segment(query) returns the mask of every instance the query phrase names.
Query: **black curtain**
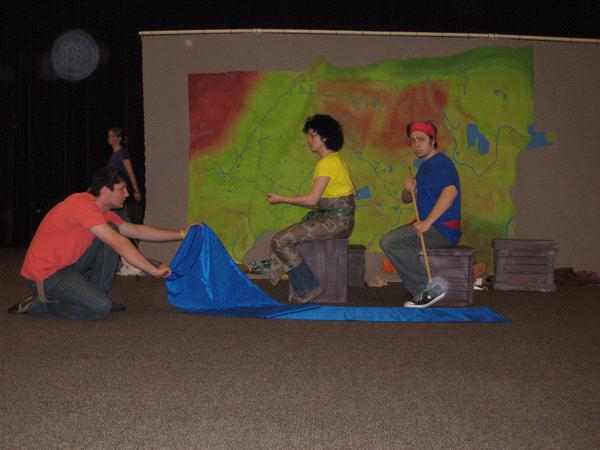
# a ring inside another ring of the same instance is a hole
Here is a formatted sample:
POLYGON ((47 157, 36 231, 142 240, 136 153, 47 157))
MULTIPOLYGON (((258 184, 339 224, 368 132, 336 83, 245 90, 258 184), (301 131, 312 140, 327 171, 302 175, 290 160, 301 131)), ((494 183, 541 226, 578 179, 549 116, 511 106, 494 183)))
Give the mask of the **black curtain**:
POLYGON ((131 17, 124 2, 122 9, 108 8, 77 2, 40 2, 33 8, 25 3, 13 6, 2 29, 2 62, 0 68, 0 80, 2 92, 2 111, 1 194, 0 236, 2 245, 27 246, 41 219, 53 205, 71 193, 85 190, 94 171, 107 163, 111 150, 106 141, 108 127, 119 126, 125 130, 129 141, 127 145, 140 186, 144 186, 144 144, 141 51, 135 18, 131 17), (56 76, 50 62, 51 47, 62 34, 77 29, 82 30, 91 36, 97 45, 99 57, 96 69, 83 80, 67 81, 56 76))

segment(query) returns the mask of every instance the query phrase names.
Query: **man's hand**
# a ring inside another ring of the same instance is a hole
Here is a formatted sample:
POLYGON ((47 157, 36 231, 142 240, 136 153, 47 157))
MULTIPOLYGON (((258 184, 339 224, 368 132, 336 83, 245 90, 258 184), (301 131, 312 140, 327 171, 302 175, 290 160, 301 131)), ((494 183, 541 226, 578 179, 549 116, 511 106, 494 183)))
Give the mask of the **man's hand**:
POLYGON ((203 223, 198 221, 196 221, 187 225, 184 229, 180 231, 181 238, 184 239, 187 235, 191 227, 196 225, 203 226, 203 223))
POLYGON ((413 200, 414 191, 416 188, 416 182, 414 178, 412 177, 406 177, 404 181, 404 188, 402 192, 402 201, 405 203, 411 203, 413 200))
POLYGON ((426 222, 416 222, 413 224, 413 228, 416 230, 417 234, 421 235, 422 234, 429 230, 431 226, 426 222))
POLYGON ((167 278, 171 275, 171 271, 170 267, 163 264, 158 265, 160 266, 154 268, 154 270, 149 274, 156 278, 167 278))

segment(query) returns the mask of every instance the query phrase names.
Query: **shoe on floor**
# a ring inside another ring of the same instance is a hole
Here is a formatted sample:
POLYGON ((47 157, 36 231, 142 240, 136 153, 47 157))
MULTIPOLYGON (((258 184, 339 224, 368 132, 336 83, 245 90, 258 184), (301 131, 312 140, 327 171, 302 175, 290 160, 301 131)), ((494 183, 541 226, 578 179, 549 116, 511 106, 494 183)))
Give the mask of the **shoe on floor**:
POLYGON ((123 312, 127 310, 127 306, 121 303, 113 303, 110 311, 113 312, 123 312))
POLYGON ((8 309, 8 313, 17 314, 26 314, 28 311, 30 307, 33 300, 33 296, 31 296, 26 299, 12 306, 8 309))
POLYGON ((121 257, 122 263, 122 264, 119 270, 116 274, 116 275, 123 276, 136 276, 147 275, 147 274, 131 264, 122 258, 121 257))
POLYGON ((416 296, 412 301, 408 301, 404 303, 404 307, 415 308, 425 308, 431 306, 445 297, 446 293, 440 285, 436 285, 431 288, 416 296))

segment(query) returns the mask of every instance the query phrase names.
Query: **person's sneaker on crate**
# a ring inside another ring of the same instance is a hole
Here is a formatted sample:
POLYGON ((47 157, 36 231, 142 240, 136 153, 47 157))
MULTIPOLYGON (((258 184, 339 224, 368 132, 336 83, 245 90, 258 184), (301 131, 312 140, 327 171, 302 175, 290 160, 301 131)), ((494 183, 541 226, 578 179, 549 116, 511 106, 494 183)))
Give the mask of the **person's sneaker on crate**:
POLYGON ((30 307, 33 300, 33 296, 31 296, 24 300, 23 300, 16 304, 12 306, 8 309, 8 313, 15 314, 26 314, 28 311, 30 307))
POLYGON ((414 297, 412 301, 408 301, 404 303, 404 307, 417 308, 425 308, 431 306, 445 297, 446 293, 441 286, 436 284, 429 289, 414 297))
POLYGON ((270 276, 270 260, 251 260, 248 266, 249 268, 249 272, 260 275, 270 276))

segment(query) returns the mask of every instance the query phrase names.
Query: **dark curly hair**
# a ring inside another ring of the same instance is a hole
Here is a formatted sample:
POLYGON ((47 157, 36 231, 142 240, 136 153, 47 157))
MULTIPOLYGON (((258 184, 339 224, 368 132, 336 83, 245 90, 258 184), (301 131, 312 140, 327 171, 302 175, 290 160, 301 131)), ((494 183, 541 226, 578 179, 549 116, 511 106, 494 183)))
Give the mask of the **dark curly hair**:
POLYGON ((338 151, 342 148, 344 141, 343 131, 341 125, 331 116, 324 114, 316 114, 307 118, 304 125, 303 130, 304 134, 308 133, 309 129, 313 129, 322 139, 326 148, 332 151, 338 151))
POLYGON ((94 173, 90 187, 87 191, 96 197, 100 195, 100 192, 103 187, 108 187, 112 191, 114 190, 114 186, 117 184, 125 181, 116 168, 107 166, 99 169, 94 173))

